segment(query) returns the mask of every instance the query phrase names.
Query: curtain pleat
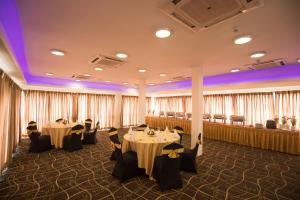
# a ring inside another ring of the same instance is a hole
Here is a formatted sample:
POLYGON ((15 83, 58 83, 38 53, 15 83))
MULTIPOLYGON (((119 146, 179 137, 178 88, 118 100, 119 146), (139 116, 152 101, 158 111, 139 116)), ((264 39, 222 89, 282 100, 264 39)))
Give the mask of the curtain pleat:
POLYGON ((11 159, 12 153, 14 152, 17 145, 20 139, 20 121, 21 117, 20 116, 21 94, 21 89, 7 76, 0 70, 0 172, 1 174, 3 169, 11 159))
POLYGON ((121 127, 134 126, 138 125, 138 97, 136 96, 122 96, 121 112, 121 118, 120 123, 121 121, 121 127))
POLYGON ((91 118, 93 122, 92 126, 99 121, 100 128, 105 128, 113 126, 113 116, 115 95, 90 94, 86 94, 68 93, 60 92, 38 91, 29 90, 24 92, 24 102, 25 100, 23 111, 24 115, 22 125, 23 125, 22 130, 24 134, 26 131, 26 125, 32 120, 37 122, 38 128, 40 131, 44 125, 55 122, 56 119, 61 118, 71 121, 75 121, 84 122, 86 118, 91 118))

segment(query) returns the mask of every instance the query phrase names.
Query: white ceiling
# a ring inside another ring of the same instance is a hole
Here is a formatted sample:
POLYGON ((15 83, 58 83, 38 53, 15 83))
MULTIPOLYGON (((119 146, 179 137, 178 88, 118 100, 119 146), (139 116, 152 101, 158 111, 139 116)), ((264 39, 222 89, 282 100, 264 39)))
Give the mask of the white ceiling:
POLYGON ((135 85, 142 76, 136 69, 143 68, 149 70, 143 75, 147 83, 162 83, 177 76, 190 76, 192 66, 204 66, 204 75, 211 75, 227 73, 230 69, 254 62, 248 55, 255 51, 266 51, 267 55, 262 60, 282 58, 293 64, 300 55, 299 37, 300 33, 300 0, 265 0, 265 6, 238 16, 208 29, 194 33, 163 14, 158 8, 160 4, 169 0, 81 0, 45 0, 41 1, 33 0, 17 0, 21 20, 24 30, 24 36, 27 60, 32 75, 45 76, 45 72, 53 72, 55 77, 70 78, 73 73, 81 74, 86 73, 92 74, 92 81, 101 81, 110 80, 114 83, 128 82, 135 85), (129 56, 126 64, 116 69, 111 69, 100 72, 93 70, 93 66, 88 63, 95 55, 100 54, 114 56, 117 51, 126 52, 129 56), (154 35, 154 31, 161 27, 170 27, 173 31, 173 35, 167 39, 157 39, 154 35), (253 36, 253 42, 238 46, 233 44, 233 39, 239 34, 249 34, 253 36), (54 48, 66 51, 66 56, 60 57, 51 55, 49 50, 54 48), (158 73, 167 73, 168 77, 160 77, 158 73), (239 33, 233 33, 234 26, 239 28, 239 33))

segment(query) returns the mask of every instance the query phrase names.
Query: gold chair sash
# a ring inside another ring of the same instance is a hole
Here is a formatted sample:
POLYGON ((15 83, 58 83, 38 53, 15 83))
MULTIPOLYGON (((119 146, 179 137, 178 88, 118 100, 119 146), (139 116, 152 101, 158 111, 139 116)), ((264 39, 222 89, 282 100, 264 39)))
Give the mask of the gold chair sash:
POLYGON ((31 123, 27 125, 29 126, 27 127, 37 126, 37 123, 31 123))
POLYGON ((199 144, 202 144, 202 141, 201 140, 197 140, 198 145, 199 144))
POLYGON ((35 133, 39 131, 37 130, 27 130, 27 134, 30 135, 33 133, 35 133))
POLYGON ((147 128, 140 128, 142 127, 135 129, 138 131, 143 131, 147 128))
POLYGON ((163 155, 168 155, 169 158, 177 158, 179 157, 179 153, 183 153, 184 152, 184 148, 181 148, 177 149, 164 149, 162 152, 163 155))
POLYGON ((179 134, 184 134, 184 131, 175 129, 173 130, 177 130, 175 131, 179 134))
POLYGON ((117 135, 119 133, 116 131, 112 131, 114 132, 109 132, 109 136, 117 135))
POLYGON ((79 129, 81 130, 71 130, 70 135, 74 133, 79 135, 80 134, 85 130, 83 129, 79 129))
POLYGON ((122 148, 121 144, 119 144, 111 142, 111 147, 113 151, 117 148, 120 149, 122 148))

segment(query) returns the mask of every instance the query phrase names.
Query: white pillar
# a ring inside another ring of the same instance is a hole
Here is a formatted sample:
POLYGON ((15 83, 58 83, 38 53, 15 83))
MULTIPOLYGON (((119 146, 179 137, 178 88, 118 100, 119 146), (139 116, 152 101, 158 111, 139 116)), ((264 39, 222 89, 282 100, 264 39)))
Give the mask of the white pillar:
MULTIPOLYGON (((201 141, 203 141, 203 117, 202 119, 203 113, 203 74, 202 67, 194 67, 192 70, 192 120, 191 141, 191 148, 194 148, 198 139, 197 138, 199 133, 202 133, 202 136, 201 141)), ((203 149, 202 145, 199 145, 198 155, 200 155, 203 153, 203 149)), ((200 143, 203 144, 203 142, 200 143)))
POLYGON ((145 124, 146 108, 146 90, 145 79, 140 79, 139 85, 139 89, 138 104, 138 121, 139 125, 141 124, 145 124))
POLYGON ((120 93, 117 93, 115 96, 114 111, 114 117, 113 126, 116 128, 120 128, 121 112, 122 97, 120 93))

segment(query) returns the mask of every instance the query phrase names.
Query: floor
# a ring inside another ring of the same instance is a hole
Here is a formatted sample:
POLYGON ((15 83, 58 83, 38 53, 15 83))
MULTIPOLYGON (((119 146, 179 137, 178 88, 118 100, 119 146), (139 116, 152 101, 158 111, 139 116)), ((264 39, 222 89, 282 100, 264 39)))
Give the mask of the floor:
MULTIPOLYGON (((86 145, 82 150, 71 153, 56 149, 39 154, 27 153, 29 141, 23 140, 8 169, 4 175, 4 181, 0 182, 0 199, 53 199, 57 200, 64 199, 147 199, 237 199, 300 199, 300 157, 282 153, 263 150, 218 141, 210 140, 204 140, 204 154, 197 159, 198 167, 198 174, 182 173, 183 185, 182 189, 160 192, 156 183, 145 176, 140 176, 120 184, 111 174, 115 162, 109 160, 111 151, 107 132, 101 132, 98 136, 98 145, 86 145)), ((189 147, 190 140, 187 135, 183 139, 184 146, 189 147)), ((121 138, 123 133, 119 133, 121 138)))

